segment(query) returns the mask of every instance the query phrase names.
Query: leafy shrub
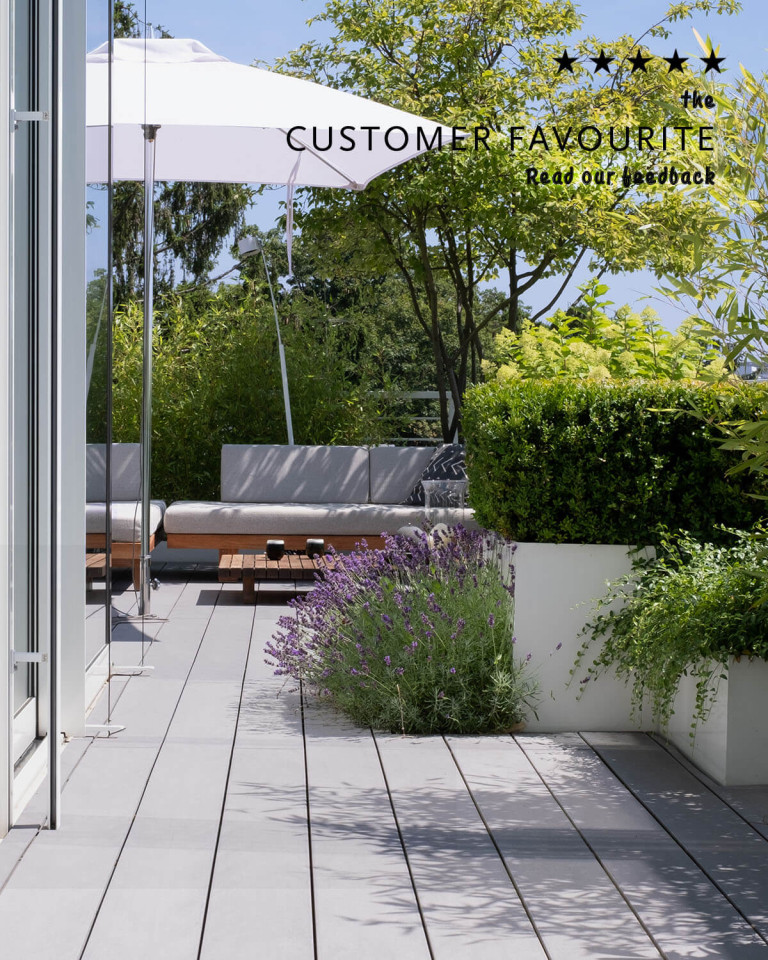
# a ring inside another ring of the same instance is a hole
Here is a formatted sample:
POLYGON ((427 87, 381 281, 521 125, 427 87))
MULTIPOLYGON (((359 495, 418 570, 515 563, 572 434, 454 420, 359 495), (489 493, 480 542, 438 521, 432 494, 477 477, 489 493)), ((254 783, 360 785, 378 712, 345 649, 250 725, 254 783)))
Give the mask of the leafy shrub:
POLYGON ((727 469, 739 462, 739 454, 717 448, 709 422, 750 419, 766 406, 767 391, 757 384, 710 385, 681 381, 579 381, 561 380, 485 384, 469 391, 465 399, 464 420, 470 493, 477 521, 516 541, 655 544, 659 525, 686 530, 700 540, 723 538, 716 528, 721 524, 749 528, 763 513, 765 505, 747 494, 766 494, 768 479, 754 475, 725 476, 727 469))
POLYGON ((680 679, 687 674, 696 678, 697 690, 694 724, 706 717, 730 657, 753 656, 768 660, 768 605, 765 601, 765 584, 768 568, 764 536, 737 531, 726 531, 732 543, 725 546, 699 542, 685 535, 675 537, 665 534, 653 558, 639 556, 634 560, 632 573, 612 583, 608 595, 598 602, 598 610, 622 600, 621 609, 602 614, 584 628, 588 636, 580 651, 577 670, 589 646, 601 638, 604 644, 587 676, 597 675, 613 666, 618 676, 632 683, 632 701, 637 710, 648 697, 655 717, 666 727, 680 679))
POLYGON ((292 602, 296 615, 281 617, 278 630, 266 649, 279 674, 305 681, 361 725, 411 734, 504 732, 521 722, 534 694, 534 685, 513 655, 513 592, 502 584, 498 565, 487 557, 486 536, 457 527, 447 537, 430 542, 425 533, 419 540, 387 535, 385 549, 344 556, 342 565, 327 574, 310 595, 292 602))
POLYGON ((712 335, 701 331, 699 322, 692 319, 683 322, 675 334, 660 327, 658 318, 649 307, 640 314, 633 313, 629 307, 622 307, 612 321, 606 317, 587 326, 583 320, 558 313, 551 320, 549 326, 537 325, 525 320, 520 335, 506 329, 495 337, 496 378, 502 382, 513 379, 566 377, 580 379, 635 378, 639 377, 678 379, 706 377, 713 379, 725 375, 725 359, 713 345, 712 335))
POLYGON ((608 286, 591 281, 579 289, 583 290, 576 316, 557 311, 544 325, 525 321, 519 334, 505 328, 494 339, 493 361, 488 365, 499 381, 533 378, 660 378, 669 379, 704 378, 712 380, 722 377, 726 371, 725 357, 717 345, 715 328, 693 318, 684 321, 675 333, 665 330, 658 315, 650 307, 637 314, 628 306, 619 307, 612 319, 604 309, 612 303, 597 299, 608 291, 608 286))
MULTIPOLYGON (((212 295, 198 310, 182 299, 170 300, 156 315, 153 382, 152 495, 165 499, 220 499, 220 456, 223 443, 286 443, 286 429, 277 345, 271 309, 241 294, 239 300, 234 293, 212 295)), ((396 434, 399 430, 381 414, 379 400, 367 390, 365 366, 354 357, 336 328, 300 329, 287 326, 283 331, 296 442, 313 444, 374 442, 383 436, 396 434)), ((140 305, 132 302, 114 317, 113 426, 115 441, 131 442, 139 440, 141 409, 142 310, 140 305)))

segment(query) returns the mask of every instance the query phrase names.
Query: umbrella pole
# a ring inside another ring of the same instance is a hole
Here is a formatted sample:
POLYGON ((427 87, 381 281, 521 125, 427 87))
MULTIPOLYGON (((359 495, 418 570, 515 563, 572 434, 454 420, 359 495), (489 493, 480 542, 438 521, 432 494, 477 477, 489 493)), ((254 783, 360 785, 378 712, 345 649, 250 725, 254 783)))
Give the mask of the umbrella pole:
POLYGON ((139 614, 145 616, 150 614, 150 602, 151 584, 149 540, 150 536, 152 401, 153 337, 154 193, 155 141, 158 125, 145 124, 143 128, 145 140, 144 161, 144 313, 143 336, 143 378, 141 436, 141 489, 142 493, 141 512, 140 545, 139 614))

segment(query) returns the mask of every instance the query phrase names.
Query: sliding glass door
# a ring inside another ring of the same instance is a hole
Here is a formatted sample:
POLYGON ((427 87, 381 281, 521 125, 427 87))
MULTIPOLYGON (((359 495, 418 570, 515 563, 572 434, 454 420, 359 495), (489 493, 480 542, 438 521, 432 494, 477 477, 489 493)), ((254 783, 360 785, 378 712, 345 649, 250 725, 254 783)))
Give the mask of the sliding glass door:
MULTIPOLYGON (((86 245, 86 438, 86 663, 95 683, 88 689, 99 690, 99 680, 105 680, 108 674, 106 650, 111 636, 111 537, 110 484, 107 480, 111 473, 112 315, 111 230, 112 183, 87 184, 86 194, 88 227, 86 245)), ((92 50, 110 41, 112 30, 111 0, 90 0, 87 5, 87 49, 92 50)), ((110 153, 110 129, 106 126, 92 131, 91 146, 109 159, 110 153)))
POLYGON ((16 115, 12 144, 12 294, 13 316, 10 332, 11 382, 10 447, 12 451, 10 531, 11 642, 14 653, 13 678, 13 763, 18 766, 45 730, 47 720, 41 707, 41 687, 46 675, 37 657, 48 650, 51 621, 52 543, 53 407, 53 361, 55 341, 52 313, 53 279, 51 90, 52 62, 52 18, 49 4, 40 0, 13 3, 13 99, 16 115))

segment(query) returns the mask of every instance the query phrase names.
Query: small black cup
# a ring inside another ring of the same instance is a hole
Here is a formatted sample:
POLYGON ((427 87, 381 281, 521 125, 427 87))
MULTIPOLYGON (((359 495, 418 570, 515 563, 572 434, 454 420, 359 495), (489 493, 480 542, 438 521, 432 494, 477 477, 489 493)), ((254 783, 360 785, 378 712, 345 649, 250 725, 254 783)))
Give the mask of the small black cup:
POLYGON ((309 558, 312 558, 316 556, 323 556, 324 552, 324 539, 307 539, 306 544, 306 553, 309 558))
POLYGON ((279 560, 285 555, 285 544, 284 540, 267 540, 266 547, 266 555, 269 560, 279 560))

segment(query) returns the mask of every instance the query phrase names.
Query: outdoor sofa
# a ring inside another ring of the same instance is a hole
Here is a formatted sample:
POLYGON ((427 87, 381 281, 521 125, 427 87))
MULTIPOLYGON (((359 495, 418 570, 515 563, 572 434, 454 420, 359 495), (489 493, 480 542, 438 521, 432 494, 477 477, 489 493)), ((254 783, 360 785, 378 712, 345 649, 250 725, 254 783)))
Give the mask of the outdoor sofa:
MULTIPOLYGON (((221 502, 178 501, 166 510, 164 525, 169 548, 217 548, 221 556, 244 549, 265 549, 267 539, 284 539, 286 549, 304 549, 307 539, 321 539, 338 550, 350 550, 364 537, 370 547, 381 546, 383 532, 395 532, 405 525, 422 525, 425 518, 425 506, 403 504, 436 454, 433 447, 352 446, 223 445, 221 457, 221 502)), ((474 524, 471 510, 443 508, 434 515, 434 522, 474 524)))
MULTIPOLYGON (((139 443, 113 443, 111 450, 111 566, 116 567, 132 567, 134 587, 138 588, 139 580, 141 524, 141 472, 139 443)), ((106 444, 87 444, 86 453, 86 551, 104 551, 106 544, 106 444)), ((150 506, 149 550, 154 550, 157 533, 162 523, 166 507, 164 501, 152 500, 150 506)))

